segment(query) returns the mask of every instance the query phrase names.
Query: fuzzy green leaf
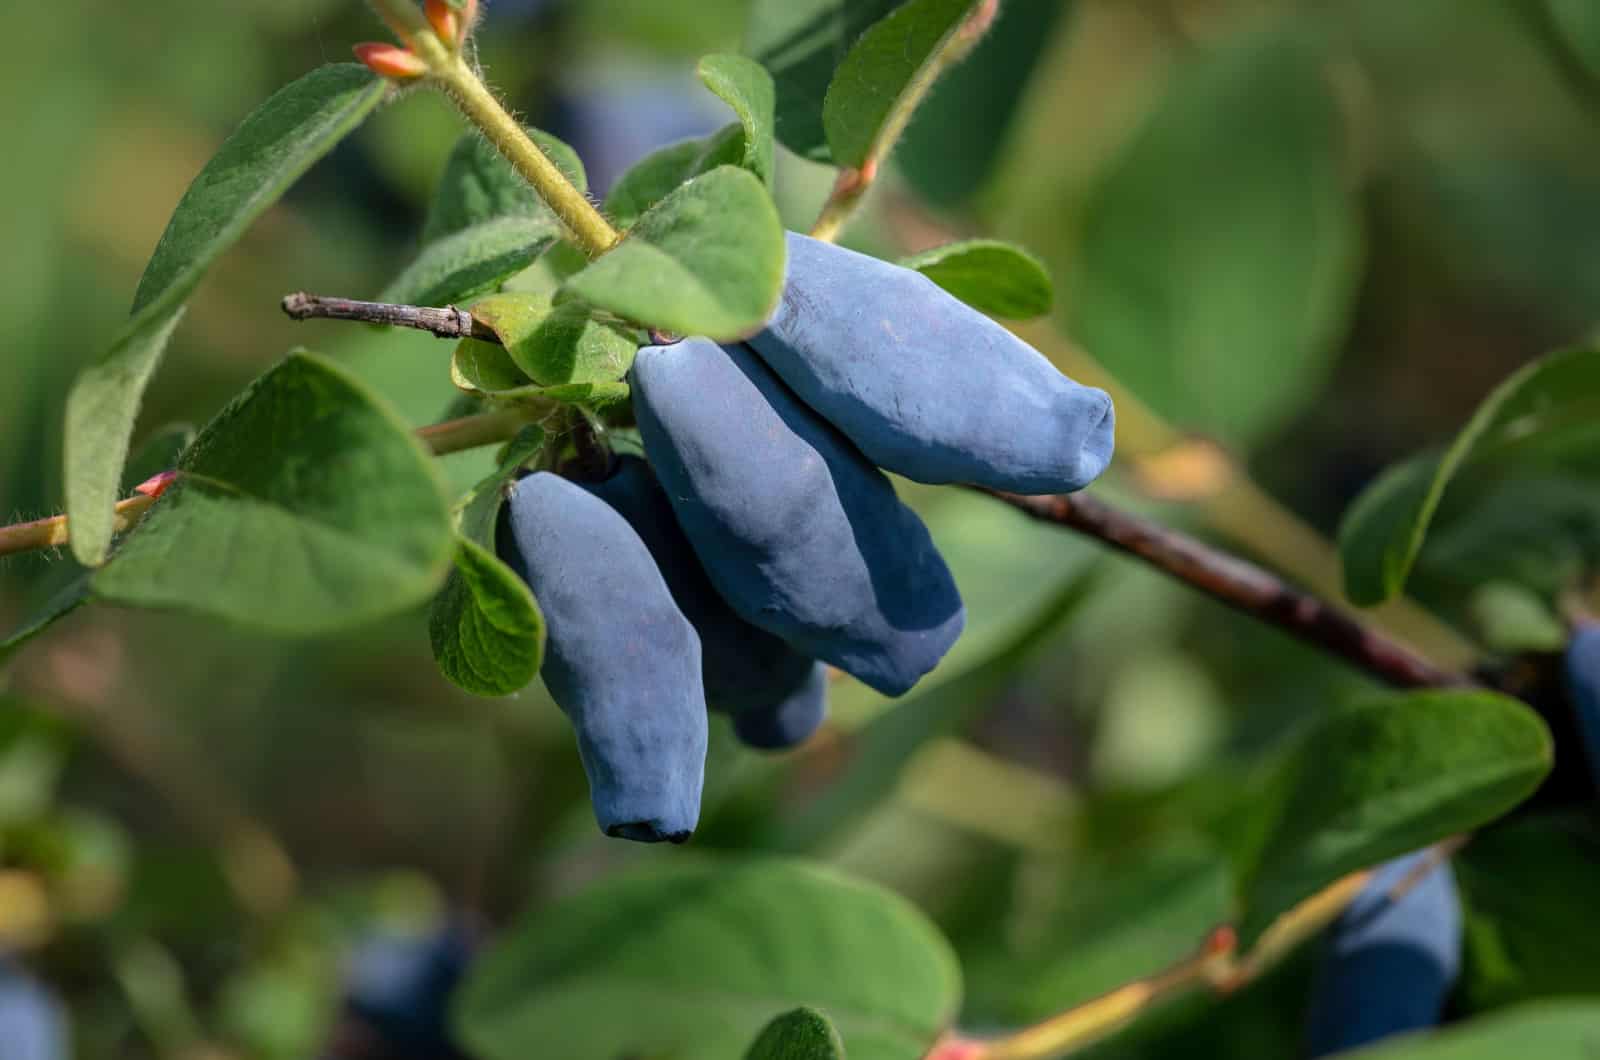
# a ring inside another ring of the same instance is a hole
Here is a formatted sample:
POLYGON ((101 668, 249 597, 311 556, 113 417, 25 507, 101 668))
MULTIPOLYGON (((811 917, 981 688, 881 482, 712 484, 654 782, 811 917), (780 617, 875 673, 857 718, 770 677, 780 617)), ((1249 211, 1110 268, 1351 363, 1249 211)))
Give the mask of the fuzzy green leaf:
POLYGON ((341 369, 315 355, 296 352, 255 381, 202 431, 179 465, 180 476, 93 580, 94 596, 133 606, 189 610, 278 634, 308 634, 339 630, 395 613, 425 601, 444 581, 452 551, 448 506, 438 468, 401 419, 341 369))
POLYGON ((745 1056, 745 1060, 845 1060, 845 1049, 837 1031, 824 1014, 813 1009, 801 1007, 779 1016, 767 1025, 745 1056))
POLYGON ((718 54, 703 57, 697 67, 698 76, 705 85, 735 111, 743 131, 743 148, 742 165, 771 187, 774 175, 774 120, 776 100, 773 80, 763 67, 751 60, 738 55, 718 54))
POLYGON ((548 300, 535 295, 509 293, 486 298, 473 305, 473 316, 495 332, 509 357, 531 381, 543 386, 620 381, 630 368, 638 344, 624 331, 593 319, 588 306, 580 302, 568 302, 552 306, 548 300))
MULTIPOLYGON (((489 221, 515 217, 542 220, 554 227, 560 223, 531 186, 480 133, 470 131, 460 139, 450 156, 425 221, 422 239, 425 245, 489 221)), ((578 190, 587 192, 587 177, 579 156, 568 144, 541 130, 528 128, 529 136, 578 190)))
POLYGON ((762 182, 746 170, 724 165, 674 190, 640 218, 621 243, 567 281, 566 290, 596 307, 647 327, 722 341, 742 340, 760 329, 776 306, 783 280, 785 259, 784 227, 762 182))
POLYGON ((412 263, 380 296, 381 301, 434 306, 459 303, 496 289, 506 280, 529 266, 559 238, 561 232, 553 219, 533 216, 493 219, 456 232, 426 245, 412 263))
POLYGON ((1041 316, 1051 311, 1054 297, 1053 287, 1048 271, 1039 259, 1016 245, 994 240, 971 240, 945 245, 902 260, 901 265, 918 271, 961 300, 979 311, 999 318, 1021 320, 1041 316))
POLYGON ((740 165, 744 157, 745 137, 739 125, 732 124, 705 138, 687 140, 655 151, 630 168, 614 185, 605 202, 606 214, 622 229, 630 228, 643 214, 673 191, 695 177, 724 165, 740 165))

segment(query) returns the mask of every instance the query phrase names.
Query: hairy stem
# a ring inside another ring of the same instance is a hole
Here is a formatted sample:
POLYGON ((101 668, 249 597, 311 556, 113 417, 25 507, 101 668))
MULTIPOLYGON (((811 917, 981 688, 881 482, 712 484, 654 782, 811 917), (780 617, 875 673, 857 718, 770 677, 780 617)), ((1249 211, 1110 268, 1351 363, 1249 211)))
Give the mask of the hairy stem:
MULTIPOLYGON (((67 518, 63 515, 0 528, 0 556, 65 547, 69 540, 67 518)), ((140 494, 117 503, 114 527, 116 532, 122 532, 132 527, 155 502, 156 498, 140 494)))

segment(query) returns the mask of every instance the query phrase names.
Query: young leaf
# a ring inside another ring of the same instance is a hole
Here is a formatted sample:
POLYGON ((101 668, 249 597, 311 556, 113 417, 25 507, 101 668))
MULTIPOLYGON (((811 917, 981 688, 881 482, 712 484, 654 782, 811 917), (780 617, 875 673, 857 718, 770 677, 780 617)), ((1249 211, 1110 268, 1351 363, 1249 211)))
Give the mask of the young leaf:
POLYGON ((567 281, 565 290, 598 307, 645 326, 686 335, 701 335, 720 341, 739 340, 759 330, 776 305, 783 281, 785 258, 784 230, 766 187, 748 171, 725 165, 696 178, 672 192, 641 217, 621 243, 567 281))
POLYGON ((448 507, 437 467, 397 414, 380 404, 344 371, 318 356, 302 352, 291 355, 247 388, 202 431, 179 465, 180 476, 91 583, 94 596, 133 606, 184 609, 279 634, 318 634, 363 623, 412 607, 436 592, 448 569, 452 549, 448 507))
POLYGON ((565 404, 610 405, 626 399, 629 393, 627 384, 619 380, 569 383, 546 386, 532 381, 513 360, 505 347, 468 338, 458 345, 452 357, 451 368, 452 383, 464 392, 501 401, 553 401, 565 404))
POLYGON ((745 1060, 845 1060, 845 1049, 837 1031, 823 1014, 814 1009, 801 1007, 779 1016, 768 1024, 746 1054, 745 1060))
POLYGON ((950 244, 904 259, 899 264, 920 272, 965 303, 991 316, 1019 320, 1041 316, 1051 311, 1054 294, 1050 277, 1043 263, 1026 251, 1012 244, 993 240, 970 240, 950 244))
POLYGON ((799 1004, 828 1011, 850 1045, 851 1060, 919 1060, 955 1016, 960 990, 959 970, 947 943, 913 906, 893 894, 801 862, 778 860, 675 860, 600 881, 565 901, 531 912, 476 964, 456 1006, 456 1024, 469 1051, 485 1060, 519 1060, 530 1055, 560 1056, 568 1060, 613 1060, 620 1056, 692 1055, 697 1060, 738 1060, 772 1016, 799 1004))
POLYGON ((742 166, 756 175, 770 188, 774 174, 774 137, 775 91, 772 77, 758 64, 739 55, 717 54, 703 57, 697 67, 698 76, 705 85, 736 112, 743 132, 742 166))
POLYGON ((909 118, 905 108, 925 92, 927 81, 937 75, 942 53, 976 6, 976 0, 910 0, 862 34, 838 68, 824 99, 822 119, 834 164, 859 168, 871 159, 882 158, 909 118))
POLYGON ((1252 826, 1234 841, 1244 909, 1239 935, 1246 948, 1275 917, 1339 877, 1495 819, 1530 795, 1551 768, 1550 734, 1538 716, 1523 703, 1492 693, 1467 690, 1388 694, 1332 714, 1313 726, 1277 764, 1262 792, 1248 806, 1252 826))
POLYGON ((459 303, 498 288, 505 280, 529 266, 560 237, 560 229, 551 217, 513 216, 487 221, 453 233, 423 247, 416 260, 379 296, 382 301, 434 306, 459 303))
POLYGON ((1255 33, 1216 49, 1198 49, 1174 74, 1151 115, 1087 201, 1069 296, 1068 322, 1074 335, 1142 398, 1168 417, 1237 442, 1250 442, 1283 421, 1317 392, 1352 307, 1360 245, 1358 214, 1349 189, 1340 114, 1316 48, 1279 34, 1255 33))
POLYGON ((605 208, 613 223, 624 229, 629 228, 655 204, 689 180, 723 165, 740 165, 745 157, 745 136, 740 126, 734 123, 705 138, 687 140, 655 151, 630 168, 615 184, 606 199, 605 208))
MULTIPOLYGON (((425 245, 486 222, 511 217, 541 219, 554 226, 559 223, 529 184, 480 133, 470 131, 460 139, 450 156, 425 221, 422 238, 425 245)), ((569 145, 542 130, 530 128, 526 132, 557 167, 580 191, 587 191, 587 177, 581 160, 569 145)))
POLYGON ((1341 524, 1339 538, 1348 596, 1359 605, 1377 604, 1399 592, 1413 567, 1432 520, 1452 479, 1476 462, 1508 457, 1517 447, 1536 442, 1547 445, 1561 432, 1580 436, 1591 427, 1600 399, 1600 349, 1580 348, 1552 354, 1522 368, 1491 393, 1442 457, 1417 459, 1387 471, 1358 498, 1341 524))
POLYGON ((532 295, 509 293, 483 299, 473 306, 474 317, 495 332, 510 359, 534 382, 546 386, 563 384, 619 381, 627 374, 638 346, 624 331, 593 319, 588 306, 576 301, 552 306, 548 300, 532 295))
POLYGON ((776 131, 779 141, 800 156, 823 163, 831 160, 822 116, 825 97, 841 62, 864 32, 900 5, 904 0, 755 0, 750 15, 744 51, 763 65, 773 76, 776 88, 776 131))
POLYGON ((1524 1056, 1541 1060, 1591 1060, 1595 1056, 1596 1028, 1600 1026, 1600 1002, 1574 999, 1529 1004, 1453 1026, 1436 1034, 1403 1036, 1359 1051, 1360 1060, 1504 1060, 1508 1057, 1524 1056))
POLYGON ((106 354, 83 371, 68 398, 65 446, 65 493, 73 555, 87 566, 103 564, 111 544, 115 493, 140 401, 187 299, 211 264, 315 162, 324 156, 378 105, 388 89, 385 82, 357 63, 324 66, 279 91, 246 119, 196 178, 180 202, 141 279, 133 306, 133 318, 106 354))
POLYGON ((545 431, 532 424, 507 445, 497 472, 478 483, 462 500, 454 567, 443 591, 434 600, 430 612, 430 640, 436 662, 445 677, 472 694, 486 696, 507 696, 530 684, 542 665, 545 637, 545 619, 528 586, 495 553, 496 529, 506 487, 545 444, 545 431))

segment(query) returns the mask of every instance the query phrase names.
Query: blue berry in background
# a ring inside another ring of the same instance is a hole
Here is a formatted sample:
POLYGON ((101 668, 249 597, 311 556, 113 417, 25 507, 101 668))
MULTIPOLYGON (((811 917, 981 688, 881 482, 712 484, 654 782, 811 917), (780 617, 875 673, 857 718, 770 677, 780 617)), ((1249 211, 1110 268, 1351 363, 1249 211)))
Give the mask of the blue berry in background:
POLYGON ((0 1057, 4 1060, 67 1060, 71 1054, 67 1021, 60 1003, 45 986, 9 959, 0 956, 0 1057))
POLYGON ((380 933, 366 940, 356 949, 346 972, 346 1006, 381 1041, 386 1055, 431 1060, 461 1056, 450 1039, 448 1014, 451 997, 469 966, 472 952, 471 940, 464 928, 452 926, 440 931, 408 933, 380 933))
POLYGON ((635 456, 621 456, 607 479, 579 484, 608 503, 634 528, 652 555, 681 611, 694 627, 701 641, 703 679, 708 709, 751 720, 734 725, 741 736, 746 728, 759 736, 762 749, 783 749, 803 741, 819 725, 826 710, 826 683, 815 680, 816 664, 779 638, 741 619, 717 592, 676 520, 670 501, 648 464, 635 456))
POLYGON ((591 193, 601 199, 630 167, 658 148, 715 132, 733 119, 726 106, 702 86, 691 73, 679 67, 644 71, 636 63, 607 65, 580 82, 563 87, 544 122, 551 132, 570 144, 583 159, 591 193))
POLYGON ((901 695, 936 665, 961 633, 966 614, 952 578, 921 520, 897 498, 891 483, 843 437, 795 397, 747 346, 692 340, 641 349, 631 370, 633 405, 647 454, 670 499, 680 524, 721 596, 746 620, 783 638, 806 655, 831 663, 887 695, 901 695))
POLYGON ((1564 666, 1567 687, 1588 761, 1591 778, 1600 785, 1600 624, 1586 623, 1577 628, 1566 652, 1564 666))
POLYGON ((1352 1049, 1392 1035, 1436 1026, 1460 970, 1462 942, 1462 914, 1453 875, 1447 860, 1436 866, 1398 900, 1390 899, 1390 892, 1424 866, 1431 853, 1425 850, 1384 864, 1334 926, 1319 972, 1309 1019, 1309 1055, 1314 1058, 1352 1049))
POLYGON ((925 484, 964 483, 1027 494, 1060 493, 1081 489, 1101 474, 1112 458, 1114 420, 1111 400, 1104 391, 1074 383, 1029 345, 915 271, 790 232, 787 276, 779 310, 750 344, 800 398, 848 437, 875 465, 925 484))
POLYGON ((515 485, 500 515, 498 554, 528 582, 547 619, 547 643, 542 675, 552 697, 573 722, 597 820, 606 835, 646 842, 687 840, 698 820, 708 736, 699 637, 677 606, 644 542, 622 517, 601 499, 559 476, 541 472, 524 477, 515 485))

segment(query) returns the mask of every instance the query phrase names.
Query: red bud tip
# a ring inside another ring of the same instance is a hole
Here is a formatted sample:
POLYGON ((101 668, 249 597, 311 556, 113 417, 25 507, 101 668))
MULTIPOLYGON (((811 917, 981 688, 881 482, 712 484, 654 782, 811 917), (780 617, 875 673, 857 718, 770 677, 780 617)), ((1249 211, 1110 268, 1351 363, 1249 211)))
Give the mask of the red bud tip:
POLYGON ((1231 953, 1235 950, 1238 944, 1238 938, 1235 929, 1229 925, 1222 925, 1213 930, 1207 938, 1204 947, 1205 953, 1209 956, 1218 956, 1231 953))
POLYGON ((456 10, 443 0, 426 0, 425 14, 435 33, 447 46, 454 47, 461 41, 463 24, 460 16, 456 10))
POLYGON ((166 471, 152 477, 135 488, 135 492, 139 493, 157 500, 178 478, 178 471, 166 471))
POLYGON ((427 74, 428 69, 423 60, 407 49, 385 43, 363 43, 355 46, 353 50, 357 58, 370 69, 385 77, 398 80, 414 79, 427 74))

